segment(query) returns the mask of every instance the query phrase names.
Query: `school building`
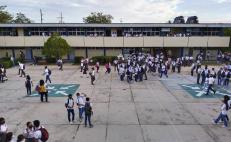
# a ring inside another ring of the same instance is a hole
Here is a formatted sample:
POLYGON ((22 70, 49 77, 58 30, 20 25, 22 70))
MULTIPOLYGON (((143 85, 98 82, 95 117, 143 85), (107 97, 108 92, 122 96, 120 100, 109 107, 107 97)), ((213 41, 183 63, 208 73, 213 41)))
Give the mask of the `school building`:
POLYGON ((134 52, 148 51, 153 54, 161 50, 171 56, 180 57, 178 56, 192 55, 195 57, 200 51, 209 52, 212 59, 216 59, 216 56, 219 49, 229 48, 230 42, 230 36, 224 36, 224 32, 225 28, 231 28, 231 23, 211 23, 189 24, 179 24, 157 23, 123 23, 101 24, 68 23, 64 23, 60 24, 56 23, 34 23, 32 24, 0 24, 0 57, 11 56, 18 58, 20 53, 20 50, 23 51, 27 60, 31 60, 33 56, 42 57, 41 48, 42 50, 44 44, 51 34, 55 32, 59 33, 68 42, 72 49, 72 51, 63 59, 72 59, 76 56, 90 57, 97 56, 116 56, 120 54, 128 54, 134 52))

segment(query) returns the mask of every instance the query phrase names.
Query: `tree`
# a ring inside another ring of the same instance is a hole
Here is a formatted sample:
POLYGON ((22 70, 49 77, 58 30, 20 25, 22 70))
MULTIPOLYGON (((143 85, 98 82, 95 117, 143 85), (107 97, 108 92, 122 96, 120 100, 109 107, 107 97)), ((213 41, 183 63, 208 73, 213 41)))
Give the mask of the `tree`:
POLYGON ((13 17, 9 12, 5 11, 5 8, 8 6, 0 6, 0 23, 10 23, 12 21, 13 17))
POLYGON ((44 46, 42 50, 43 55, 44 55, 48 58, 55 58, 57 59, 63 56, 68 54, 70 51, 70 47, 66 40, 61 37, 58 33, 53 33, 55 34, 52 34, 50 38, 44 43, 44 46))
POLYGON ((106 15, 108 14, 104 14, 101 12, 92 12, 90 15, 84 18, 83 17, 83 22, 85 23, 89 23, 104 24, 110 24, 112 21, 113 18, 110 14, 106 15))
POLYGON ((182 16, 177 16, 179 17, 175 17, 173 23, 176 24, 184 24, 185 22, 184 17, 182 16))
POLYGON ((188 17, 188 18, 186 22, 186 24, 198 24, 199 22, 198 17, 196 16, 192 16, 188 17))
MULTIPOLYGON (((231 28, 225 28, 224 30, 224 34, 225 36, 229 36, 231 40, 231 37, 231 28)), ((229 47, 229 51, 231 51, 231 41, 230 42, 229 47)))
POLYGON ((20 24, 27 23, 32 23, 32 20, 31 20, 25 16, 26 15, 20 12, 18 14, 17 12, 15 19, 11 22, 14 23, 20 24))

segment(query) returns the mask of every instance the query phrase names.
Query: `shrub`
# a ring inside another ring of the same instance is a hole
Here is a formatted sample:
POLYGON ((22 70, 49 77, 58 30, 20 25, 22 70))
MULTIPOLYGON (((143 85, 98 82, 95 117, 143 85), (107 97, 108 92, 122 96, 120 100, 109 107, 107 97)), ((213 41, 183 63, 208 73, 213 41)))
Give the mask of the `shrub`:
POLYGON ((11 68, 13 66, 13 62, 12 64, 11 60, 0 60, 0 64, 1 64, 6 68, 11 68))
POLYGON ((117 57, 115 56, 94 56, 96 57, 92 57, 91 59, 95 65, 96 62, 100 62, 98 63, 103 64, 110 62, 112 63, 116 58, 117 60, 117 57))
POLYGON ((49 57, 51 58, 46 58, 46 62, 49 63, 56 63, 56 58, 49 57))
POLYGON ((81 59, 85 58, 81 56, 76 56, 74 59, 74 64, 80 64, 81 60, 81 59))

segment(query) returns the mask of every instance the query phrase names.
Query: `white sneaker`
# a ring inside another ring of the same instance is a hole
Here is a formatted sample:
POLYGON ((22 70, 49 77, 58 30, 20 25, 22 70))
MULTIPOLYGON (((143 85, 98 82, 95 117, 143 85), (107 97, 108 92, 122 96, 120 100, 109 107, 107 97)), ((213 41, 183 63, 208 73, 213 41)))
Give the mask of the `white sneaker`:
POLYGON ((70 123, 71 124, 73 124, 72 120, 70 123))
POLYGON ((228 127, 224 125, 221 127, 226 128, 228 127))
POLYGON ((213 119, 212 122, 213 124, 217 124, 215 121, 215 119, 213 119))

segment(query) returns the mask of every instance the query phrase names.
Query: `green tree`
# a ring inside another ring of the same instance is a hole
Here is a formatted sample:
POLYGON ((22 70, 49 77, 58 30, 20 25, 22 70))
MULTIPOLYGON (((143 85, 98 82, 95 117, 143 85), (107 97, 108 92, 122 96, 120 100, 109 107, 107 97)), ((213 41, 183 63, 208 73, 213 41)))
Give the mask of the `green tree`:
POLYGON ((90 15, 84 18, 83 17, 83 22, 85 23, 89 23, 104 24, 110 24, 112 21, 113 18, 110 14, 106 15, 108 14, 104 14, 101 12, 92 12, 90 15))
POLYGON ((10 13, 5 10, 5 8, 8 6, 0 6, 0 23, 10 23, 12 21, 13 17, 10 13))
POLYGON ((27 23, 32 23, 32 20, 31 20, 25 16, 26 15, 20 12, 18 14, 17 12, 15 19, 11 22, 14 23, 20 24, 27 23))
POLYGON ((54 33, 44 44, 44 46, 42 50, 42 54, 46 56, 48 58, 55 58, 57 59, 63 56, 68 54, 70 51, 70 47, 66 40, 61 37, 58 33, 54 33))
MULTIPOLYGON (((224 34, 225 36, 229 36, 231 39, 231 28, 225 28, 224 30, 224 34)), ((223 51, 227 51, 231 52, 231 42, 230 40, 229 48, 225 48, 225 50, 223 51)))

